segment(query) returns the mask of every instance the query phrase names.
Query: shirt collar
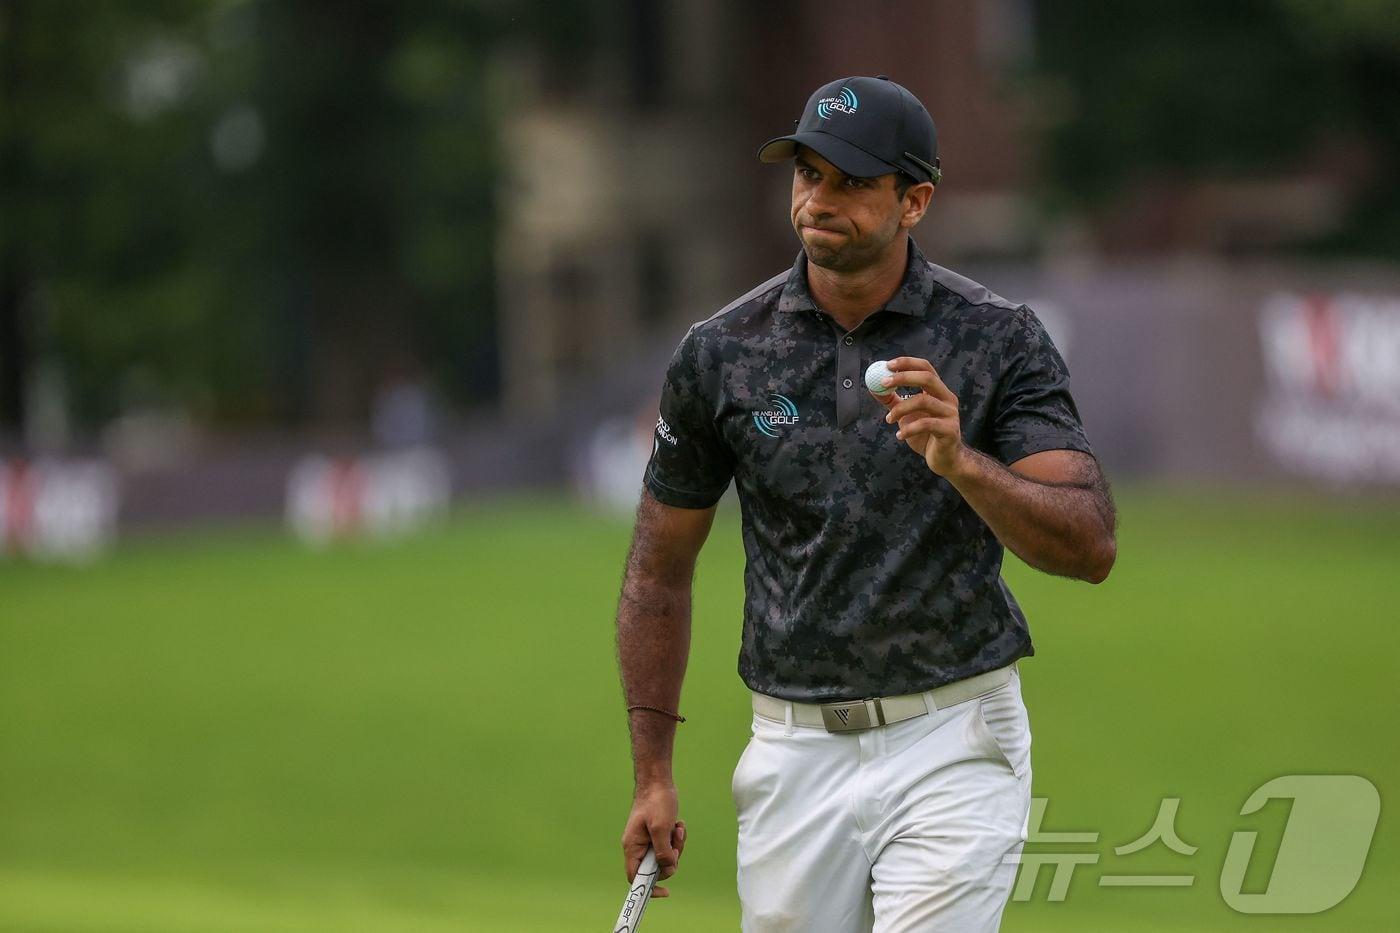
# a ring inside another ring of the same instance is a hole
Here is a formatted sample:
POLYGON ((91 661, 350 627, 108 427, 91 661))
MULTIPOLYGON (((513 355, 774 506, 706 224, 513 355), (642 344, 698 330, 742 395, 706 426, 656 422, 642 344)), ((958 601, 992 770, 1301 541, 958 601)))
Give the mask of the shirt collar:
POLYGON ((815 310, 816 306, 808 287, 806 272, 807 259, 804 250, 799 250, 793 266, 788 276, 778 301, 777 311, 786 313, 804 310, 815 310))
MULTIPOLYGON (((908 240, 907 266, 902 283, 883 309, 912 316, 923 316, 934 291, 934 280, 927 262, 911 236, 908 240)), ((778 300, 776 310, 783 313, 817 309, 808 287, 807 274, 807 257, 800 249, 778 300)))
POLYGON ((909 248, 907 267, 901 286, 886 304, 884 309, 909 315, 922 317, 931 302, 935 288, 934 277, 927 261, 911 236, 908 240, 909 248))

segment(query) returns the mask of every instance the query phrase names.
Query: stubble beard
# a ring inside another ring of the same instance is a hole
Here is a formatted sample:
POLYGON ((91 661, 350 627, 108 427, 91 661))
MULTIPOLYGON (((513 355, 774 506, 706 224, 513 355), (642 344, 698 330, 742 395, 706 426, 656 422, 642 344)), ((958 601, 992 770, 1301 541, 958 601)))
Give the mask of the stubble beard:
POLYGON ((853 272, 867 267, 878 261, 891 237, 882 242, 863 241, 858 243, 849 240, 840 247, 813 245, 802 239, 802 244, 809 263, 834 272, 853 272))
POLYGON ((848 271, 854 266, 859 266, 851 262, 850 250, 809 245, 804 243, 804 247, 809 263, 833 271, 848 271))

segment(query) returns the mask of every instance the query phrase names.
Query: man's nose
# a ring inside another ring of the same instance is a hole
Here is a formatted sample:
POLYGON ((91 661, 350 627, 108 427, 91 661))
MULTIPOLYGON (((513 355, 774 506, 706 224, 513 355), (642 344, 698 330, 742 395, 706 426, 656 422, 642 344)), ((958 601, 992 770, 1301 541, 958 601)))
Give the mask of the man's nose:
POLYGON ((805 206, 809 214, 815 219, 832 216, 835 212, 834 203, 834 192, 828 181, 824 181, 812 189, 805 206))

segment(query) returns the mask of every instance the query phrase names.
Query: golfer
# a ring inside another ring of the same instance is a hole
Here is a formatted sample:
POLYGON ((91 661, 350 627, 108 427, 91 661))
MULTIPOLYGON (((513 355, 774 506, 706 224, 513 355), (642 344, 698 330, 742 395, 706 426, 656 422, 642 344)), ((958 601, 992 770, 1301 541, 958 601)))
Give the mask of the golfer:
POLYGON ((1115 507, 1070 396, 1066 366, 1034 312, 925 259, 909 235, 929 208, 940 174, 934 122, 911 92, 881 76, 836 80, 813 93, 795 132, 762 145, 759 159, 793 164, 790 219, 803 248, 793 265, 688 330, 670 364, 618 610, 618 651, 631 733, 636 795, 621 841, 629 881, 649 845, 656 848, 664 879, 674 873, 686 843, 671 764, 690 634, 692 573, 722 493, 734 481, 742 514, 745 604, 739 674, 752 693, 752 734, 731 783, 739 820, 738 885, 745 931, 988 931, 998 929, 1026 832, 1031 792, 1030 731, 1016 663, 1034 653, 1025 615, 1000 575, 1004 547, 1044 572, 1099 583, 1116 559, 1115 507), (884 360, 893 374, 866 387, 866 369, 884 360))

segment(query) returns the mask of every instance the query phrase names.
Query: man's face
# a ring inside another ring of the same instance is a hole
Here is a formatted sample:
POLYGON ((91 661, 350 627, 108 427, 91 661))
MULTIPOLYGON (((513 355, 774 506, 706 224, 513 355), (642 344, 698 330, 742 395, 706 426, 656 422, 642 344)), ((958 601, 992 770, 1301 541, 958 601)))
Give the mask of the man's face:
POLYGON ((810 263, 835 271, 852 271, 866 267, 884 254, 901 230, 901 219, 905 213, 905 202, 896 194, 894 173, 868 178, 850 177, 809 148, 799 146, 796 154, 792 192, 791 220, 810 263))

